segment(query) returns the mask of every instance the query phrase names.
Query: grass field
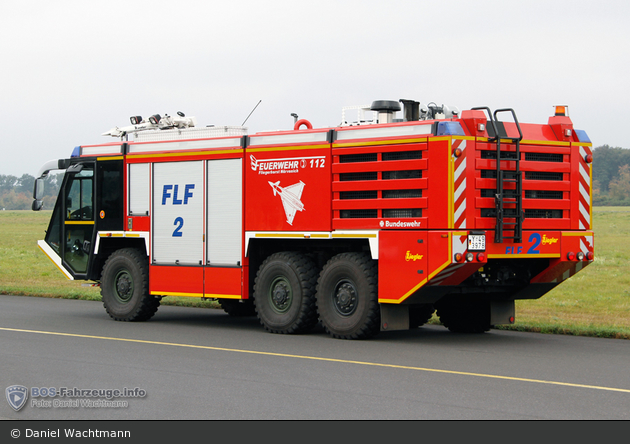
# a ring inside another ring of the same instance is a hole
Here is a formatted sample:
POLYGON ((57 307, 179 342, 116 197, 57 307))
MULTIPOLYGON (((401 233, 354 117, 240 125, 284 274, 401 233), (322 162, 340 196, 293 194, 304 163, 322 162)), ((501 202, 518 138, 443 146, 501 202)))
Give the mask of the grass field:
POLYGON ((595 259, 591 265, 538 300, 525 300, 516 302, 517 324, 512 328, 516 329, 525 327, 539 331, 624 338, 630 340, 630 207, 594 207, 595 259))
MULTIPOLYGON (((516 323, 512 326, 499 328, 569 334, 630 339, 630 207, 594 207, 595 259, 591 265, 538 300, 516 301, 516 323)), ((82 286, 81 282, 67 280, 56 267, 37 247, 37 240, 42 239, 51 213, 47 211, 38 212, 26 211, 0 211, 0 294, 9 294, 50 297, 100 300, 100 292, 98 288, 82 286)), ((216 302, 187 298, 164 298, 161 303, 214 308, 219 307, 216 302)), ((439 322, 434 315, 432 323, 439 322)))

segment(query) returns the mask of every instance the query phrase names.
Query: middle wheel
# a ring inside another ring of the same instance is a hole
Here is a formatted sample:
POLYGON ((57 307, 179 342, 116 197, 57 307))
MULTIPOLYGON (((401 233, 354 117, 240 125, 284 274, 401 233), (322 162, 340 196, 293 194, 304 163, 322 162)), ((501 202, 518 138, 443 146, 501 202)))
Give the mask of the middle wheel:
POLYGON ((372 337, 380 331, 380 310, 378 302, 377 268, 376 262, 366 255, 361 253, 343 253, 335 256, 324 266, 319 279, 317 290, 317 306, 321 322, 328 333, 336 338, 345 339, 360 339, 372 337))
POLYGON ((315 306, 315 290, 317 279, 317 268, 310 258, 300 253, 294 252, 281 252, 270 255, 262 264, 257 273, 254 288, 254 302, 257 315, 262 325, 269 331, 273 333, 300 333, 312 329, 317 323, 317 314, 315 306))

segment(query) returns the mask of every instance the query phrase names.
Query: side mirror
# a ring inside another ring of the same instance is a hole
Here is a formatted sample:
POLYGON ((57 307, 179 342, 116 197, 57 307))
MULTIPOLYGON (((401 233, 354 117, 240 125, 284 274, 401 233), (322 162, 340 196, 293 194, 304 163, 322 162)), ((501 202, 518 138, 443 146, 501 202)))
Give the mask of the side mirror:
POLYGON ((33 197, 32 210, 35 211, 39 211, 44 206, 42 201, 43 197, 44 185, 44 180, 41 178, 37 178, 34 183, 33 197))
POLYGON ((41 178, 37 178, 39 179, 35 179, 34 185, 33 198, 37 200, 42 200, 43 196, 44 188, 44 180, 41 178))

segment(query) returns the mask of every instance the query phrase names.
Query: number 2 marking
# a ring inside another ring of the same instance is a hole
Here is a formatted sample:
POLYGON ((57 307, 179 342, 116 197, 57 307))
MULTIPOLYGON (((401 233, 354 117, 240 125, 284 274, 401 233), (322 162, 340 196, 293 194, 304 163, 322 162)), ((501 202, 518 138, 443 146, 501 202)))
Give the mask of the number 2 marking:
POLYGON ((530 242, 534 241, 534 243, 529 249, 526 254, 540 254, 540 251, 537 249, 541 242, 541 235, 538 233, 532 233, 529 239, 529 243, 530 242))
POLYGON ((182 227, 183 227, 184 221, 182 217, 177 217, 174 222, 175 223, 173 224, 177 226, 172 235, 174 237, 181 237, 184 235, 181 231, 182 227))

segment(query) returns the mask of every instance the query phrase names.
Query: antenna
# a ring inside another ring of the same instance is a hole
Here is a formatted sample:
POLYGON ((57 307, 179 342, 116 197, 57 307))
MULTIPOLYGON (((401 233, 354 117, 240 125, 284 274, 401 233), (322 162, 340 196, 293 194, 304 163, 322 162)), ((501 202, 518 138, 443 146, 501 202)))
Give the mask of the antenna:
POLYGON ((250 113, 242 124, 241 126, 245 126, 244 125, 249 118, 252 114, 262 101, 263 100, 259 100, 259 102, 257 104, 250 113))

